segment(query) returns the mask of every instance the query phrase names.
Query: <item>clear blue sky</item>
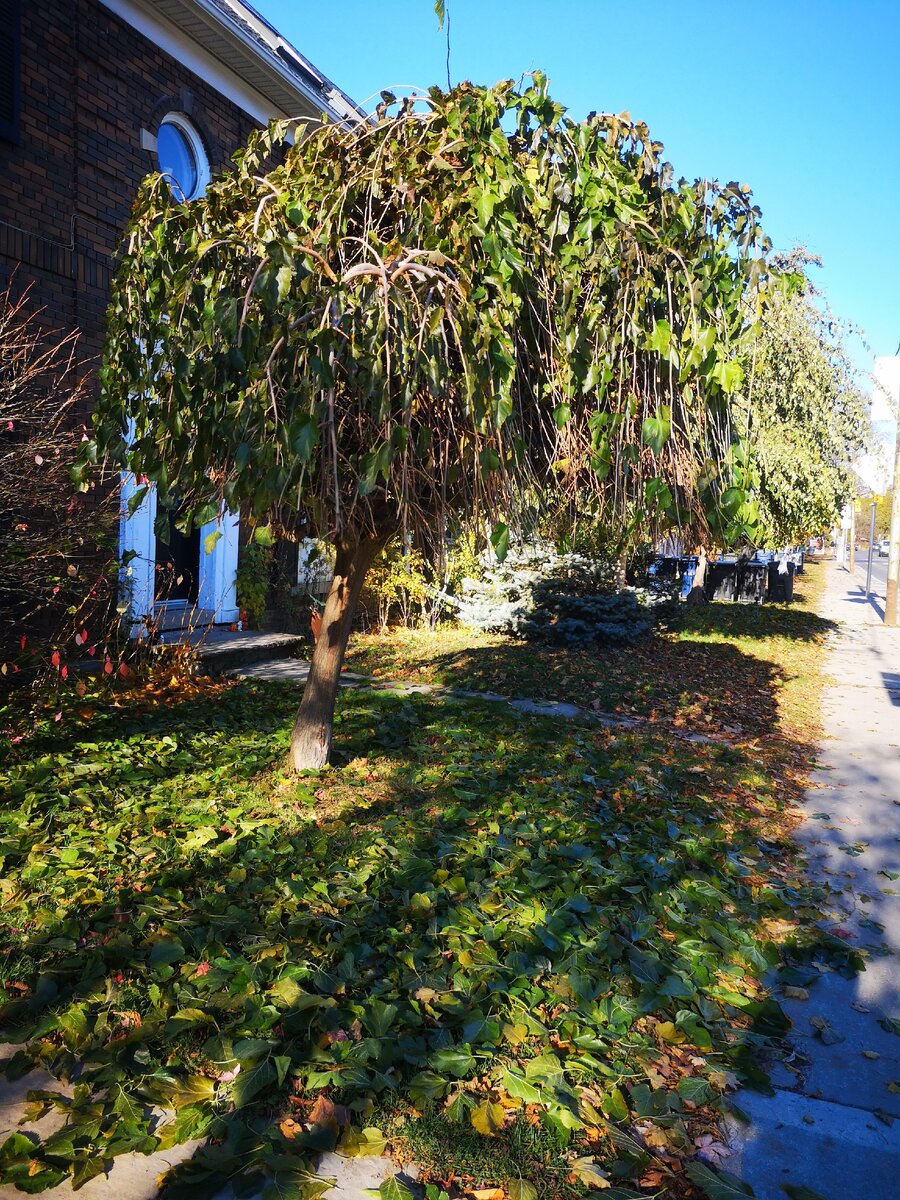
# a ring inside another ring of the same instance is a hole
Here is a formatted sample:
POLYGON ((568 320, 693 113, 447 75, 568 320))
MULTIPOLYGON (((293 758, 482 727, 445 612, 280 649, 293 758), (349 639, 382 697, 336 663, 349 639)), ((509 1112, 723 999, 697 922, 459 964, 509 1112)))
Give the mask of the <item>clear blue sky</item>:
MULTIPOLYGON (((836 315, 863 327, 874 355, 894 354, 900 339, 900 0, 758 0, 750 5, 723 0, 447 0, 451 16, 451 76, 487 83, 539 68, 551 77, 553 94, 578 119, 591 110, 624 111, 648 122, 653 136, 663 141, 677 174, 748 182, 763 210, 764 228, 779 249, 801 241, 825 260, 818 278, 836 315)), ((382 87, 445 84, 445 38, 438 30, 431 0, 350 0, 329 4, 307 0, 253 0, 256 6, 297 48, 359 102, 374 103, 382 87)), ((867 369, 870 356, 858 346, 857 361, 867 369)))

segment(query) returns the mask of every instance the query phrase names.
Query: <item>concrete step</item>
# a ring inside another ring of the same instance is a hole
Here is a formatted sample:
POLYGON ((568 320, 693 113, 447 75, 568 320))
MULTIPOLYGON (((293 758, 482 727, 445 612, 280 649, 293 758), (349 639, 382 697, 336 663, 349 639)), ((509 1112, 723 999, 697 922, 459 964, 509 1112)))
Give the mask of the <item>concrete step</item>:
POLYGON ((214 631, 195 645, 202 669, 209 674, 216 675, 236 673, 255 664, 301 658, 308 655, 311 649, 308 639, 301 634, 256 632, 236 633, 214 631))

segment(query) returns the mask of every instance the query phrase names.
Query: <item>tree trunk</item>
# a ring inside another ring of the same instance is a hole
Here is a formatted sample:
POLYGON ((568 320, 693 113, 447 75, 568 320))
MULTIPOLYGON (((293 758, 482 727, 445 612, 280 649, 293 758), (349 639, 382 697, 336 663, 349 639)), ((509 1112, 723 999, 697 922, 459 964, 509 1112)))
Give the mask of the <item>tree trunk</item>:
POLYGON ((708 563, 705 548, 701 548, 697 567, 689 594, 685 601, 690 604, 705 604, 705 586, 708 563))
POLYGON ((360 593, 369 567, 388 540, 387 535, 339 543, 336 557, 335 572, 322 615, 321 631, 313 651, 310 671, 291 736, 290 761, 294 770, 320 769, 327 765, 332 741, 334 711, 342 664, 360 593))

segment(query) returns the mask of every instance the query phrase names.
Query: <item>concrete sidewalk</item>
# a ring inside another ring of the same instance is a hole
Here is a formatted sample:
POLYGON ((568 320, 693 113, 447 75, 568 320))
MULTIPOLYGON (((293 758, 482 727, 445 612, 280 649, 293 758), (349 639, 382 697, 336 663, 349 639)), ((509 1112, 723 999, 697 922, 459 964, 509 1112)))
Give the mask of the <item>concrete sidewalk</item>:
POLYGON ((734 1124, 730 1128, 735 1154, 725 1168, 752 1185, 758 1200, 784 1200, 783 1185, 805 1186, 828 1200, 886 1200, 900 1194, 900 847, 900 631, 882 626, 883 597, 866 600, 864 582, 836 564, 827 564, 828 584, 820 614, 841 625, 830 641, 827 669, 831 677, 823 699, 824 745, 805 802, 807 819, 796 835, 808 858, 810 876, 830 891, 827 927, 867 954, 867 970, 851 981, 826 971, 808 990, 808 999, 778 997, 794 1025, 790 1037, 795 1052, 773 1072, 774 1097, 744 1091, 734 1099, 750 1118, 750 1125, 734 1124), (895 1017, 898 1034, 884 1028, 895 1017))

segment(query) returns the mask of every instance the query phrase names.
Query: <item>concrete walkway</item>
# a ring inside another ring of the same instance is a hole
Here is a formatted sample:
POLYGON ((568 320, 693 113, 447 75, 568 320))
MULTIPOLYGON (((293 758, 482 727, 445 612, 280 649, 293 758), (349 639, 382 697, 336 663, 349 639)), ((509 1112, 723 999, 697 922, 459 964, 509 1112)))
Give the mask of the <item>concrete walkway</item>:
POLYGON ((784 1200, 783 1184, 803 1185, 828 1200, 886 1200, 900 1194, 900 795, 900 631, 882 626, 883 596, 867 602, 863 581, 836 564, 828 564, 828 586, 820 614, 841 624, 831 639, 827 668, 832 678, 824 695, 823 720, 826 738, 805 804, 807 819, 797 837, 808 856, 810 876, 830 890, 828 927, 867 955, 867 970, 851 981, 828 971, 808 987, 808 996, 779 997, 794 1026, 790 1038, 795 1052, 773 1072, 774 1098, 743 1091, 734 1099, 751 1118, 749 1126, 731 1125, 734 1156, 725 1166, 752 1186, 759 1200, 784 1200), (897 1034, 883 1027, 898 1018, 897 1034))

